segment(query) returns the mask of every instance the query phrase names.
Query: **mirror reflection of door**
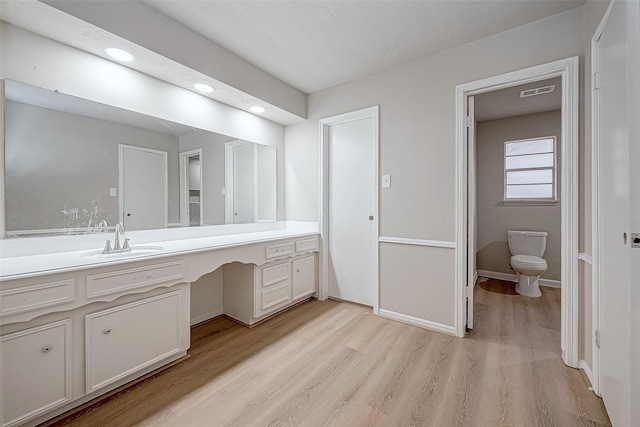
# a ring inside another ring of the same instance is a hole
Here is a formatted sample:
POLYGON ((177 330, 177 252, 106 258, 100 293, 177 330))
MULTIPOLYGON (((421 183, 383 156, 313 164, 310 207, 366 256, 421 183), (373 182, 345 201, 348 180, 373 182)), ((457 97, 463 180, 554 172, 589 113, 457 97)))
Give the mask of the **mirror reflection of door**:
POLYGON ((204 194, 202 180, 202 149, 194 150, 180 153, 180 217, 182 226, 201 226, 203 223, 203 198, 204 194))
POLYGON ((233 224, 250 223, 255 221, 254 184, 254 164, 255 160, 253 144, 246 144, 233 147, 233 224))
POLYGON ((120 196, 121 217, 125 230, 140 230, 164 228, 167 226, 167 152, 120 144, 119 151, 120 196))
POLYGON ((276 222, 277 198, 277 183, 276 179, 277 169, 276 148, 240 140, 226 142, 225 149, 225 197, 226 201, 225 218, 227 224, 238 224, 260 222, 276 222))

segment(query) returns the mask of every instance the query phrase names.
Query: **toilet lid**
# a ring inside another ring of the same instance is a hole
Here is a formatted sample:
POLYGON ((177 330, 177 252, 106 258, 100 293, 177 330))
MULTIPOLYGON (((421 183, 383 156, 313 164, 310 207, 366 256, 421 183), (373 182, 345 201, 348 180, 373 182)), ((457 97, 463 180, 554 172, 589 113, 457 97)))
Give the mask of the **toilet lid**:
POLYGON ((542 267, 547 265, 545 260, 539 257, 528 255, 516 255, 511 257, 512 263, 515 262, 523 266, 528 266, 535 267, 537 266, 542 267))

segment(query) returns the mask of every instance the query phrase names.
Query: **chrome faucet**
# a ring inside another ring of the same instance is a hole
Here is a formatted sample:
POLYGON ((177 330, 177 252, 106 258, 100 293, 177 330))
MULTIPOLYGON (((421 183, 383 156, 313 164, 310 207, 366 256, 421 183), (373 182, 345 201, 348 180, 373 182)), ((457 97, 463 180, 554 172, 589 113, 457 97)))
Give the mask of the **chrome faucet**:
POLYGON ((121 246, 120 241, 120 235, 124 235, 125 231, 122 222, 118 222, 115 227, 115 237, 113 249, 111 246, 111 241, 107 240, 102 254, 106 254, 124 252, 128 252, 132 250, 129 244, 129 238, 124 238, 124 242, 121 246))

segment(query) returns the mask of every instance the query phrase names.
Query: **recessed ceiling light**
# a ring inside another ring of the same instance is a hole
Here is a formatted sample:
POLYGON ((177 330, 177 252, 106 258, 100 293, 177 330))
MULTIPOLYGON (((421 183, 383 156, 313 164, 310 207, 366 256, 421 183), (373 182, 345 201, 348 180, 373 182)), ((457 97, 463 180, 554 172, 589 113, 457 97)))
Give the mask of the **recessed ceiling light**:
POLYGON ((201 83, 197 83, 193 85, 194 88, 199 91, 205 93, 209 93, 214 92, 214 88, 212 86, 205 84, 201 83))
POLYGON ((265 112, 265 108, 258 106, 253 106, 249 108, 249 110, 255 113, 263 113, 265 112))
POLYGON ((135 60, 134 56, 128 52, 118 48, 105 48, 104 51, 110 57, 119 61, 126 62, 131 62, 135 60))

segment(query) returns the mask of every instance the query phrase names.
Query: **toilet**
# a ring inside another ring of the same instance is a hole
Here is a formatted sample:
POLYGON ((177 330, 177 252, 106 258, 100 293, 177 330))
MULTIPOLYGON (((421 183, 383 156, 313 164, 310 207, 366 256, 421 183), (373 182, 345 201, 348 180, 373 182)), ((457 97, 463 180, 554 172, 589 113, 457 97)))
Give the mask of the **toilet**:
POLYGON ((530 231, 507 231, 509 248, 512 255, 510 263, 512 268, 516 271, 518 279, 517 284, 515 289, 518 294, 531 297, 540 297, 541 293, 539 286, 539 276, 547 270, 547 263, 542 257, 545 251, 547 234, 546 232, 530 231))

